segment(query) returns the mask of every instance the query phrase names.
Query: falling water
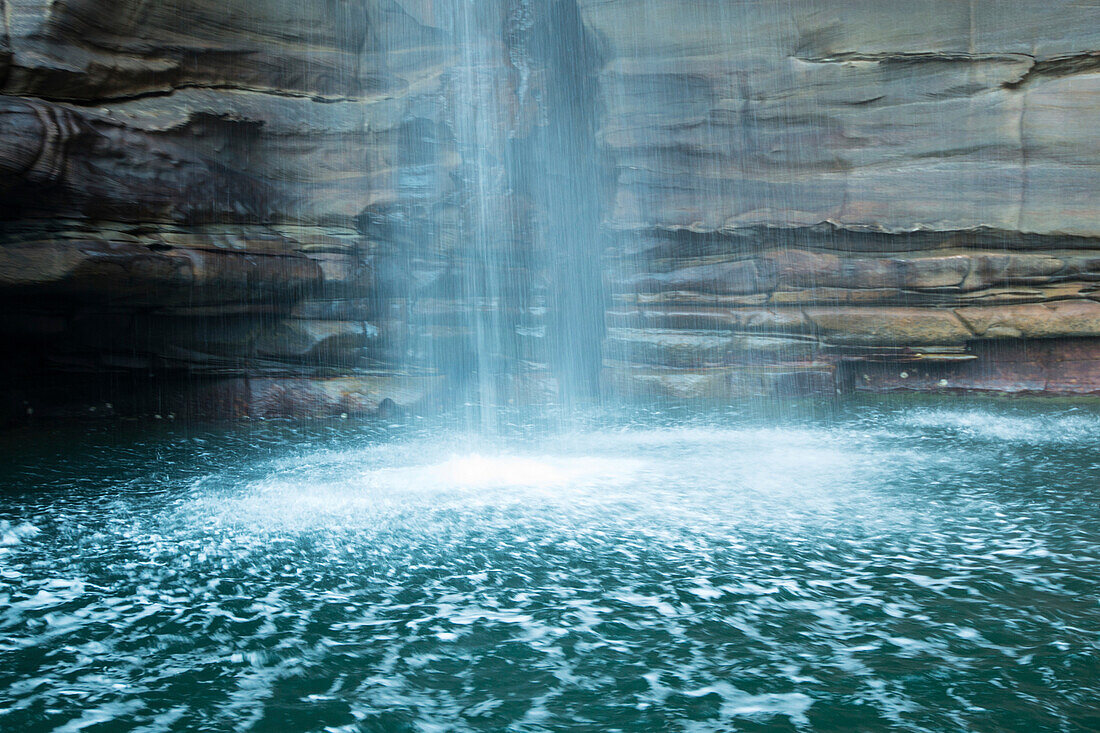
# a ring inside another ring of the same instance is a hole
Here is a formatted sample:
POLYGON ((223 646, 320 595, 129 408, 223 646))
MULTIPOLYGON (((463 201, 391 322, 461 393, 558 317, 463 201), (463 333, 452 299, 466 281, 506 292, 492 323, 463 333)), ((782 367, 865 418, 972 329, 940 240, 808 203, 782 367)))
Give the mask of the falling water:
MULTIPOLYGON (((404 363, 446 375, 452 389, 469 405, 472 422, 481 430, 493 430, 499 409, 516 404, 577 404, 598 396, 605 305, 599 227, 603 190, 595 128, 597 50, 585 33, 575 2, 457 1, 436 4, 424 20, 438 27, 421 52, 439 60, 442 96, 439 106, 406 124, 394 171, 399 199, 412 203, 400 212, 368 217, 368 231, 390 246, 392 267, 381 280, 392 301, 406 303, 410 341, 404 363)), ((381 58, 410 42, 395 28, 392 37, 379 40, 381 58)))
MULTIPOLYGON (((448 93, 457 152, 462 158, 460 190, 465 202, 465 215, 459 233, 460 276, 455 299, 463 313, 472 351, 469 367, 474 384, 473 395, 481 409, 482 428, 493 428, 495 411, 501 403, 501 381, 516 362, 517 316, 525 301, 521 279, 510 270, 520 264, 515 250, 525 229, 514 211, 510 138, 514 137, 517 118, 519 100, 507 87, 509 81, 500 35, 502 19, 499 5, 461 0, 453 4, 455 40, 460 52, 458 64, 452 71, 448 93)), ((435 357, 444 360, 450 358, 445 352, 435 357)))

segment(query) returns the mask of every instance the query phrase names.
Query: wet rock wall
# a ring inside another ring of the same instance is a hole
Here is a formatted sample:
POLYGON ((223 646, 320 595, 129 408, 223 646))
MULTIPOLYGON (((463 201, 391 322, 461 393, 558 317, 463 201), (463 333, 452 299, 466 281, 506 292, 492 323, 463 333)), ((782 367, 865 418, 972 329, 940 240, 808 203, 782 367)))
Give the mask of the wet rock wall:
POLYGON ((256 416, 281 413, 279 394, 324 386, 319 411, 370 409, 382 398, 366 389, 331 390, 327 378, 359 367, 376 352, 381 337, 372 274, 377 247, 355 228, 364 191, 385 190, 386 173, 375 143, 393 134, 393 124, 372 130, 373 104, 385 104, 385 82, 362 65, 366 22, 351 22, 345 3, 282 4, 234 2, 130 2, 3 0, 4 33, 0 42, 0 171, 0 292, 6 315, 0 328, 14 355, 5 364, 11 410, 117 411, 256 416))
MULTIPOLYGON (((351 414, 421 404, 438 396, 446 365, 465 365, 472 300, 469 253, 472 150, 459 139, 464 111, 488 100, 501 108, 485 144, 508 146, 538 125, 538 104, 527 100, 541 85, 540 68, 524 69, 524 94, 517 92, 521 57, 505 46, 527 27, 503 3, 484 3, 472 31, 456 25, 459 9, 416 0, 304 3, 184 0, 148 2, 0 0, 0 296, 5 314, 0 331, 12 353, 3 366, 9 414, 115 412, 257 417, 351 414), (466 78, 485 82, 485 100, 461 86, 466 78)), ((525 198, 499 188, 476 202, 486 223, 520 221, 484 247, 520 247, 516 234, 527 219, 525 198)), ((491 302, 485 307, 513 315, 532 305, 525 301, 491 302)))
POLYGON ((788 3, 580 0, 585 22, 601 43, 599 140, 613 165, 614 189, 605 211, 608 271, 612 290, 605 372, 609 383, 626 393, 719 397, 828 389, 884 389, 1094 392, 1100 307, 1096 297, 1100 227, 1098 138, 1091 133, 1100 87, 1100 8, 1095 4, 944 2, 796 2, 788 3))
POLYGON ((688 2, 684 0, 586 0, 477 3, 476 19, 463 4, 410 0, 301 3, 186 0, 0 0, 0 332, 10 349, 3 368, 6 414, 62 410, 253 417, 354 413, 421 404, 487 373, 526 395, 601 391, 605 397, 717 398, 843 389, 987 390, 1074 393, 1098 391, 1100 350, 1100 208, 1096 203, 1100 143, 1093 131, 1100 87, 1100 12, 1095 4, 946 2, 688 2))

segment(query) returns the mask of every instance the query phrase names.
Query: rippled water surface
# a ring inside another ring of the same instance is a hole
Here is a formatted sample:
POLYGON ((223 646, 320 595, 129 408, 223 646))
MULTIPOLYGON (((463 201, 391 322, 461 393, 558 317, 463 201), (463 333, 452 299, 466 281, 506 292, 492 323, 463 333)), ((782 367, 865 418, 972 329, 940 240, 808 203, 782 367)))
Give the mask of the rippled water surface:
POLYGON ((0 543, 0 730, 331 730, 405 731, 1100 730, 1100 411, 1051 402, 951 402, 855 404, 784 416, 633 414, 581 421, 567 429, 520 423, 494 437, 474 437, 443 425, 198 428, 194 426, 18 432, 3 436, 0 543))

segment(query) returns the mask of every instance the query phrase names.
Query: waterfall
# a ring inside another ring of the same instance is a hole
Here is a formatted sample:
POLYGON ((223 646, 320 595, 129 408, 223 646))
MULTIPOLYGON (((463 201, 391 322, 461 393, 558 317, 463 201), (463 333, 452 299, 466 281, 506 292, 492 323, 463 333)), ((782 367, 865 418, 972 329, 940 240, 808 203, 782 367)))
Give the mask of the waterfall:
MULTIPOLYGON (((407 247, 429 254, 437 270, 430 287, 401 288, 416 294, 409 300, 410 363, 447 375, 451 388, 471 410, 471 426, 491 431, 501 408, 556 403, 571 405, 597 395, 604 314, 599 245, 600 179, 594 128, 593 45, 585 39, 574 2, 533 3, 526 0, 453 0, 434 16, 450 37, 437 44, 443 82, 438 125, 411 128, 399 176, 408 177, 417 160, 439 160, 443 148, 453 153, 454 163, 435 190, 447 190, 445 206, 422 212, 407 247)), ((417 266, 407 258, 401 276, 417 266)), ((412 189, 423 183, 413 176, 412 189)), ((394 241, 391 231, 381 237, 394 241)))
MULTIPOLYGON (((458 246, 458 276, 455 295, 461 311, 461 322, 471 350, 470 358, 463 360, 469 370, 470 392, 480 409, 482 428, 491 428, 502 397, 500 387, 516 358, 516 316, 523 300, 516 288, 524 283, 513 270, 517 263, 515 247, 524 228, 516 216, 510 172, 509 139, 516 133, 509 107, 513 93, 509 86, 505 52, 497 32, 501 19, 493 3, 459 0, 454 5, 455 42, 459 50, 458 63, 450 72, 448 110, 457 152, 461 159, 458 184, 463 203, 458 246)), ((437 361, 445 366, 454 354, 435 353, 437 361)))

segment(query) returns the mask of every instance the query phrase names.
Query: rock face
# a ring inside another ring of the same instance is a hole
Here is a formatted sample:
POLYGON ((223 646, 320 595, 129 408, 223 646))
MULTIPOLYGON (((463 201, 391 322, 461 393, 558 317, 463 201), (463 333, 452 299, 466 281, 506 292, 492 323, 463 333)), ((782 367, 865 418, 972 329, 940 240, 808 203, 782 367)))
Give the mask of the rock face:
POLYGON ((390 393, 374 374, 357 387, 334 386, 330 378, 358 370, 381 350, 373 271, 378 248, 356 228, 365 191, 385 192, 385 168, 367 158, 385 159, 378 143, 396 128, 370 126, 372 104, 387 104, 381 82, 363 70, 366 22, 346 23, 344 4, 216 2, 52 2, 1 0, 5 29, 0 41, 0 171, 0 290, 8 315, 0 326, 15 355, 5 362, 15 412, 44 401, 120 411, 147 392, 141 411, 262 416, 287 412, 371 410, 390 393), (298 387, 316 385, 315 405, 278 404, 279 385, 288 378, 298 387), (51 401, 43 392, 71 392, 51 401))
POLYGON ((1100 242, 1100 139, 1089 132, 1100 97, 1100 8, 1091 4, 941 2, 884 3, 847 1, 786 3, 580 0, 586 26, 601 42, 599 137, 615 179, 605 213, 613 304, 609 312, 608 380, 621 389, 678 396, 787 393, 799 385, 867 389, 977 389, 1048 392, 1100 392, 1095 376, 1100 242))
MULTIPOLYGON (((389 401, 401 406, 429 399, 440 382, 439 369, 414 357, 434 324, 412 310, 456 311, 443 292, 432 304, 425 292, 454 274, 469 196, 460 181, 464 160, 456 132, 457 106, 478 102, 455 93, 462 69, 508 85, 515 77, 500 39, 460 38, 451 12, 436 13, 431 3, 394 1, 294 3, 241 0, 76 1, 0 0, 0 134, 0 294, 9 315, 0 326, 15 355, 5 363, 14 412, 31 411, 41 402, 85 404, 86 409, 124 409, 149 412, 252 416, 371 412, 389 401), (476 44, 493 52, 477 68, 460 53, 476 44)), ((523 122, 509 118, 491 133, 502 140, 523 122)), ((507 25, 506 7, 496 4, 495 28, 507 25)))
POLYGON ((708 397, 854 389, 979 389, 1046 392, 1100 392, 1100 295, 1100 138, 1092 133, 1100 99, 1100 8, 1081 2, 699 2, 695 0, 357 0, 308 3, 188 0, 0 0, 0 292, 9 414, 61 404, 67 409, 261 417, 372 412, 383 406, 413 406, 475 382, 491 400, 536 385, 628 396, 708 397))

